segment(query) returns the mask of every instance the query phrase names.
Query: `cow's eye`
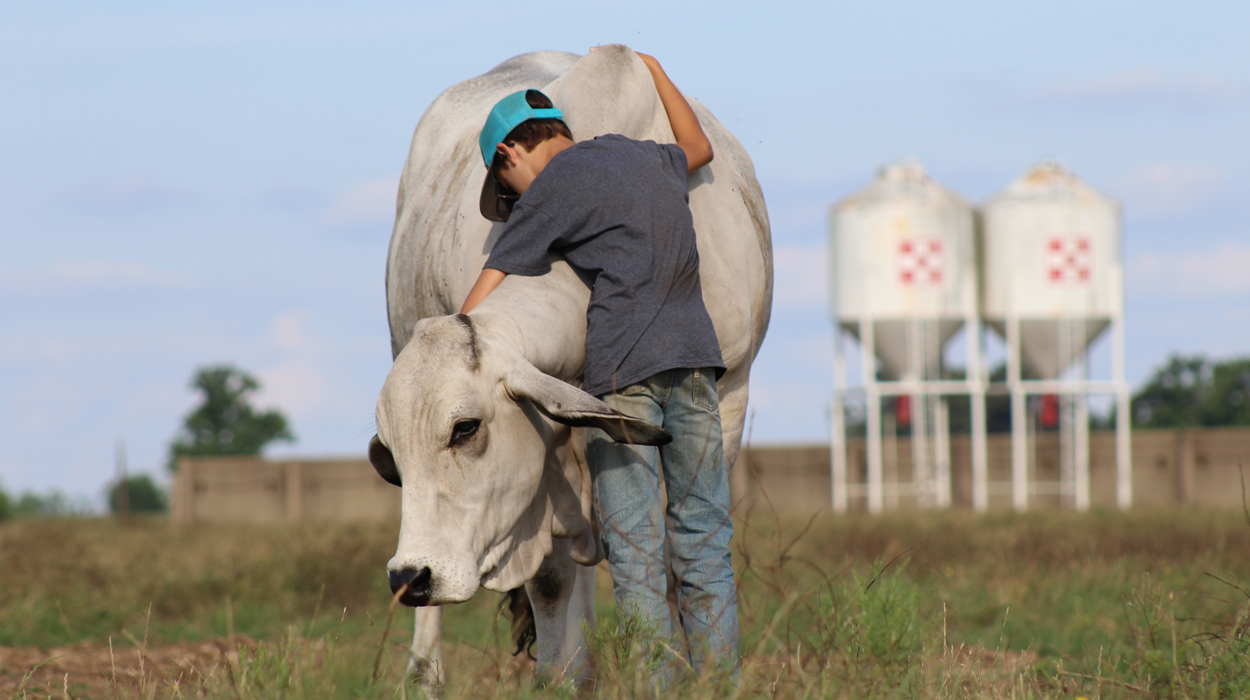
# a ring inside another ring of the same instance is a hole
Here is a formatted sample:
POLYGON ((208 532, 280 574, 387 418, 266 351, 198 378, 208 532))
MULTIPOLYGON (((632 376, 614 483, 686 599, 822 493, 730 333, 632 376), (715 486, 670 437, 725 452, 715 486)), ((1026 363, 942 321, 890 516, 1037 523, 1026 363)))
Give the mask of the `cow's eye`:
POLYGON ((453 428, 451 439, 451 445, 455 445, 475 435, 480 426, 480 420, 464 420, 456 423, 453 428))

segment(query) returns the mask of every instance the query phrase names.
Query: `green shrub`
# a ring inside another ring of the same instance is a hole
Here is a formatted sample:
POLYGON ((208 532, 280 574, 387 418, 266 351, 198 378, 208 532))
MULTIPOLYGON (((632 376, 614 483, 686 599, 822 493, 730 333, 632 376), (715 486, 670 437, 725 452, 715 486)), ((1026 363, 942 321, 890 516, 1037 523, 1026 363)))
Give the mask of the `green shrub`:
POLYGON ((10 514, 14 518, 33 518, 37 517, 54 518, 74 517, 88 514, 91 510, 90 503, 82 499, 70 497, 54 489, 46 495, 42 495, 32 492, 24 492, 11 506, 10 514))
POLYGON ((842 658, 846 682, 871 679, 880 682, 884 679, 900 690, 915 686, 921 682, 921 660, 935 634, 932 587, 906 574, 906 562, 883 568, 878 561, 873 567, 836 578, 822 598, 820 611, 824 622, 824 639, 828 651, 842 658))
POLYGON ((107 495, 110 511, 117 515, 121 507, 122 487, 126 488, 126 512, 151 514, 167 512, 167 498, 165 493, 148 474, 139 474, 128 478, 123 481, 115 481, 110 484, 107 491, 107 495))

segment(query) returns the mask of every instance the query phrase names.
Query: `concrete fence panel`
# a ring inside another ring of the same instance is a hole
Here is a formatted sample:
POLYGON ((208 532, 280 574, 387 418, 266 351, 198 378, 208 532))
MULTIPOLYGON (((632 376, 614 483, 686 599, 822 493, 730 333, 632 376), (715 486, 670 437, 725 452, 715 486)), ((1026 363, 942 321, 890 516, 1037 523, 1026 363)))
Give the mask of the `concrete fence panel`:
MULTIPOLYGON (((383 481, 364 458, 281 460, 217 457, 213 458, 182 458, 172 491, 171 518, 180 523, 215 522, 299 522, 399 520, 401 490, 383 481)), ((1134 507, 1163 507, 1191 504, 1219 507, 1242 506, 1242 464, 1250 479, 1250 427, 1181 430, 1135 430, 1132 443, 1134 507)), ((799 514, 831 508, 830 450, 827 444, 804 445, 755 445, 744 448, 730 480, 736 509, 766 509, 799 514)), ((1060 474, 1060 443, 1058 434, 1042 432, 1029 438, 1030 469, 1037 484, 1030 494, 1031 509, 1061 508, 1062 500, 1057 484, 1060 474)), ((1096 507, 1115 509, 1115 450, 1113 433, 1095 432, 1090 435, 1091 503, 1096 507)), ((988 436, 990 509, 1010 509, 1010 435, 988 436)), ((970 447, 968 435, 954 435, 951 440, 952 496, 955 507, 971 508, 970 447)), ((886 481, 910 482, 912 471, 910 440, 901 436, 883 444, 886 481)), ((853 438, 848 445, 848 472, 852 484, 866 481, 865 441, 853 438)), ((917 499, 904 488, 886 497, 888 508, 915 509, 917 499)), ((851 498, 851 509, 864 510, 863 496, 851 498)))

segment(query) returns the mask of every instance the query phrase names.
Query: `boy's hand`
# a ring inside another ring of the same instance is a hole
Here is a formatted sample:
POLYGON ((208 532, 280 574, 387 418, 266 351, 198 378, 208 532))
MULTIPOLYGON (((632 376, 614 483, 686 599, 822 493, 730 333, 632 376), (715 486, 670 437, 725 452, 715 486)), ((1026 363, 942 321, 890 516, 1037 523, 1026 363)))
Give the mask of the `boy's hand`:
POLYGON ((502 281, 506 275, 504 272, 490 268, 484 268, 469 293, 459 312, 466 315, 485 299, 502 281))
POLYGON ((664 72, 657 59, 647 54, 635 52, 651 72, 660 99, 665 109, 678 146, 685 152, 688 164, 688 173, 692 173, 711 162, 714 156, 712 147, 691 107, 684 97, 664 72))
POLYGON ((639 52, 635 52, 644 63, 653 71, 661 69, 657 59, 650 55, 639 52))

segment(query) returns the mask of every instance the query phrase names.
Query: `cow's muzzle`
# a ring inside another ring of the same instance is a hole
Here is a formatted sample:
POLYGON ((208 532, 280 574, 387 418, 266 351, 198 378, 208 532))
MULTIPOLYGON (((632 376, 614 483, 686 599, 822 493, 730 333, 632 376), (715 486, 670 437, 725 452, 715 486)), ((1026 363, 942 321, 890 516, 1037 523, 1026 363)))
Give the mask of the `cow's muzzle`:
POLYGON ((432 594, 431 580, 432 576, 430 568, 428 566, 420 568, 408 567, 389 572, 389 583, 393 594, 407 583, 407 589, 399 599, 402 604, 413 607, 428 605, 432 594))

